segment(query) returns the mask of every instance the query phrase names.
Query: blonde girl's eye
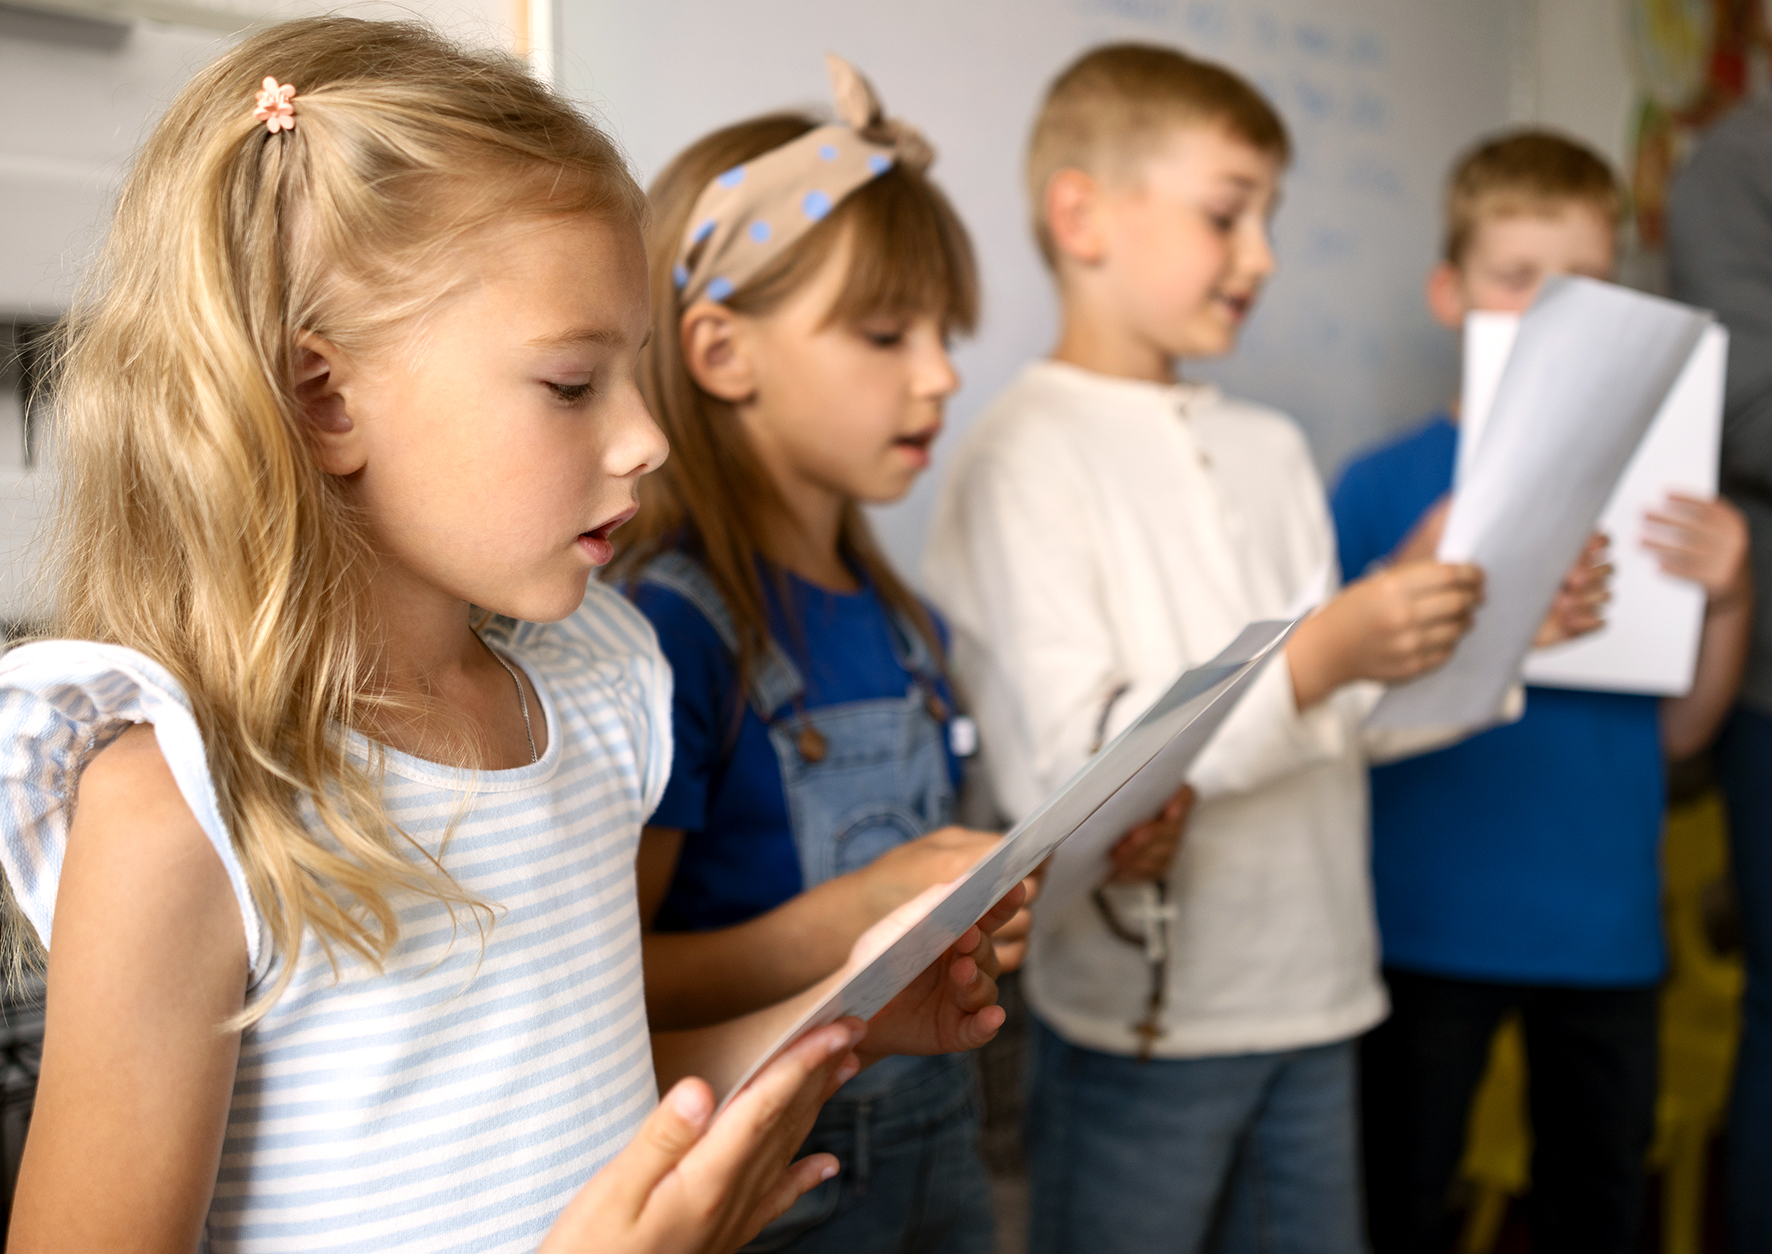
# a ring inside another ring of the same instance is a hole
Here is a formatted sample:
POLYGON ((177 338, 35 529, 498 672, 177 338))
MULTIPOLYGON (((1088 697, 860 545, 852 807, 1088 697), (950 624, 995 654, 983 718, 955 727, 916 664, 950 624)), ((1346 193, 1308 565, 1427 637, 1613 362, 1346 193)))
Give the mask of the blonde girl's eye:
POLYGON ((558 400, 568 405, 577 405, 589 397, 594 386, 588 381, 584 383, 566 384, 547 382, 546 386, 558 400))

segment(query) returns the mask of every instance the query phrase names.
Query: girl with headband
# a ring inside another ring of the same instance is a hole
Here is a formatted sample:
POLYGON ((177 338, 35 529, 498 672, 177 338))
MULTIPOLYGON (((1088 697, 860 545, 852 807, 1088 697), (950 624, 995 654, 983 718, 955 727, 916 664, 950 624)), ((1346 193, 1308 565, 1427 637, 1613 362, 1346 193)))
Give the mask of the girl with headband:
POLYGON ((867 1028, 848 1020, 805 1036, 715 1118, 713 1099, 810 998, 677 1037, 648 1039, 634 892, 634 850, 670 763, 670 676, 645 620, 590 577, 668 447, 643 405, 635 373, 648 322, 641 197, 611 141, 506 56, 465 52, 414 26, 322 17, 271 28, 240 43, 192 79, 158 124, 126 183, 92 291, 72 315, 57 399, 61 501, 54 634, 0 659, 0 856, 18 935, 48 948, 44 1064, 10 1227, 15 1249, 543 1251, 626 1254, 730 1251, 838 1166, 828 1155, 788 1165, 821 1100, 877 1053, 970 1048, 998 1025, 988 951, 971 933, 867 1028))
MULTIPOLYGON (((912 895, 961 873, 996 837, 951 827, 962 756, 974 748, 945 672, 943 629, 875 548, 861 506, 901 499, 926 466, 957 378, 945 349, 950 333, 971 329, 978 311, 973 251, 954 210, 924 173, 933 153, 913 128, 886 118, 862 76, 832 57, 836 122, 782 113, 735 124, 695 142, 663 170, 651 192, 653 330, 641 384, 674 449, 671 461, 642 487, 642 516, 620 536, 614 573, 654 625, 675 673, 676 758, 661 802, 641 840, 639 877, 649 1010, 656 1028, 690 1028, 790 997, 838 967, 861 930, 912 895)), ((755 1250, 981 1254, 993 1244, 988 1180, 976 1149, 980 1123, 976 1074, 967 1058, 897 1059, 850 1082, 823 1111, 806 1149, 834 1152, 845 1166, 761 1235, 755 1250)))

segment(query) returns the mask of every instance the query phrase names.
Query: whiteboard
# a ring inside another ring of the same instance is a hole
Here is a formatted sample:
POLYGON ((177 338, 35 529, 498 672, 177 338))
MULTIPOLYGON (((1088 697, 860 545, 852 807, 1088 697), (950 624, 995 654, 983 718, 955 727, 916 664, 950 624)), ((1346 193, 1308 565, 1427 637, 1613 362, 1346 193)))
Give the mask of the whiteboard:
POLYGON ((904 572, 916 574, 935 483, 957 436, 1028 359, 1050 349, 1056 325, 1049 281, 1029 236, 1019 170, 1034 109, 1050 79, 1082 50, 1108 40, 1162 41, 1232 65, 1257 82, 1286 118, 1298 151, 1274 230, 1281 267, 1248 325, 1242 349, 1226 362, 1185 369, 1296 416, 1328 475, 1356 451, 1448 401, 1457 384, 1457 340, 1428 319, 1421 289, 1439 248, 1441 180, 1458 150, 1507 122, 1512 38, 1503 6, 1435 0, 897 0, 890 4, 805 0, 672 0, 662 5, 613 0, 559 0, 559 83, 610 124, 646 179, 685 145, 717 126, 780 107, 827 105, 822 54, 828 49, 854 60, 878 86, 889 109, 924 129, 941 153, 933 172, 970 226, 981 262, 985 301, 981 332, 955 354, 965 385, 949 406, 949 429, 935 448, 935 465, 903 503, 875 512, 883 545, 904 572))

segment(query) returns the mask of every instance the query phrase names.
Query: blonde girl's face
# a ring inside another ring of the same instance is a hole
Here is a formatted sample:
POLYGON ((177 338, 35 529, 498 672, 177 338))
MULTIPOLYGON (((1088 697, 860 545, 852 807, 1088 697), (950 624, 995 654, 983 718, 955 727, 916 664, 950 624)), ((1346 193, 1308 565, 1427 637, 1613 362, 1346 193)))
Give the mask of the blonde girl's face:
POLYGON ((838 247, 814 278, 765 316, 740 319, 739 337, 750 399, 738 409, 754 447, 779 483, 792 493, 797 486, 874 504, 899 500, 930 463, 931 447, 942 427, 945 402, 960 384, 948 354, 943 324, 933 313, 878 315, 853 323, 828 320, 848 272, 848 249, 838 247))
POLYGON ((516 220, 488 231, 463 257, 462 286, 398 346, 359 362, 333 352, 326 375, 304 381, 326 470, 345 477, 383 564, 377 576, 384 586, 436 594, 530 621, 557 621, 578 607, 592 570, 612 557, 610 533, 635 513, 638 479, 661 464, 669 451, 639 392, 635 367, 650 324, 644 254, 637 225, 576 215, 516 220))

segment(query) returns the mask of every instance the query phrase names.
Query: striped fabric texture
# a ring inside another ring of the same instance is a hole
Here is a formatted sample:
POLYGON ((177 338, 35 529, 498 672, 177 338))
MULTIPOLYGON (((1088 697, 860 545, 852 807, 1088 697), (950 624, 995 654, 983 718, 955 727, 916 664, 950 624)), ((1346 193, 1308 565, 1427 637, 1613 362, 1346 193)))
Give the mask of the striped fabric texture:
MULTIPOLYGON (((532 1251, 576 1189, 624 1144, 656 1100, 643 996, 633 861, 640 828, 660 796, 670 768, 670 674, 647 622, 618 595, 593 582, 581 610, 559 625, 494 622, 482 634, 529 674, 544 708, 548 746, 537 764, 508 771, 466 772, 384 752, 386 795, 394 822, 433 853, 454 819, 442 862, 459 882, 497 908, 486 939, 470 914, 415 900, 401 910, 402 940, 380 976, 343 958, 337 977, 316 944, 304 943, 291 985, 266 1017, 245 1034, 204 1250, 219 1254, 301 1251, 532 1251)), ((133 650, 61 640, 21 646, 0 662, 0 863, 32 923, 51 945, 55 892, 80 765, 130 723, 150 722, 182 792, 225 864, 240 901, 256 987, 275 977, 285 956, 271 953, 217 808, 200 739, 185 696, 164 670, 133 650)))

